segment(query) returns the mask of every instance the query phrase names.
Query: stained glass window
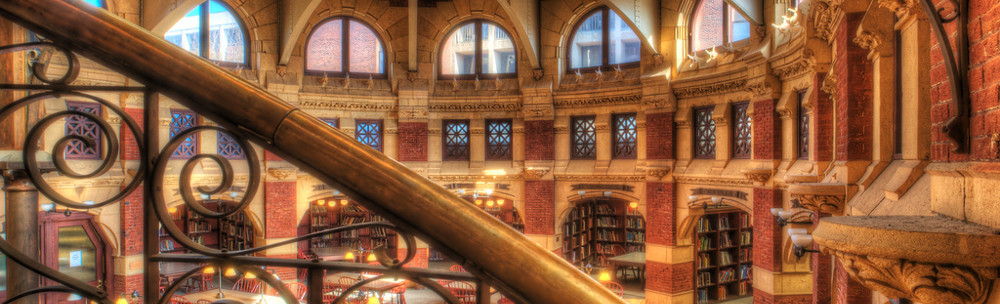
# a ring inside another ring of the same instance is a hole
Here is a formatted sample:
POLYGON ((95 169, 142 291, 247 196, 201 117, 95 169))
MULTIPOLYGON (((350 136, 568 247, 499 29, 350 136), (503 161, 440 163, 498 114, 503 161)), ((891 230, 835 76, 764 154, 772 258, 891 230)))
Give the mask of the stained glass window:
POLYGON ((334 128, 339 128, 339 118, 320 118, 320 120, 324 122, 334 128))
POLYGON ((809 122, 810 118, 806 110, 802 105, 805 101, 806 96, 805 91, 798 92, 799 108, 798 127, 799 135, 798 133, 799 141, 799 159, 808 159, 809 155, 809 139, 810 133, 809 122))
MULTIPOLYGON (((198 116, 191 110, 171 109, 170 138, 173 138, 183 131, 198 125, 198 116)), ((197 133, 192 134, 183 141, 172 154, 171 158, 189 158, 199 153, 199 134, 197 133)))
POLYGON ((752 127, 751 118, 747 113, 749 102, 733 103, 733 158, 750 158, 752 151, 752 127))
POLYGON ((511 37, 507 31, 495 24, 482 20, 474 20, 459 26, 455 28, 445 41, 441 48, 440 59, 440 74, 454 77, 461 75, 514 75, 517 66, 515 46, 511 37))
POLYGON ((582 159, 592 159, 596 157, 596 130, 594 117, 590 116, 591 117, 573 117, 571 120, 571 131, 572 157, 582 159))
POLYGON ((382 120, 376 120, 358 119, 356 122, 356 129, 355 131, 356 139, 362 143, 378 151, 382 152, 382 120))
POLYGON ((314 74, 329 74, 341 76, 348 74, 358 76, 383 76, 385 72, 386 60, 385 50, 381 39, 371 27, 359 20, 348 17, 334 17, 324 21, 314 28, 309 37, 306 47, 305 67, 307 72, 314 74))
POLYGON ((746 39, 750 37, 750 25, 747 19, 736 10, 722 0, 701 0, 697 5, 695 12, 691 20, 690 33, 690 45, 692 51, 696 51, 703 50, 746 39))
POLYGON ((715 158, 716 142, 716 129, 715 122, 712 118, 714 106, 709 106, 703 107, 694 108, 695 130, 695 158, 715 158))
POLYGON ((511 150, 512 138, 512 124, 511 120, 486 120, 486 160, 509 160, 512 156, 511 150))
POLYGON ((582 19, 573 34, 568 52, 570 71, 575 72, 575 69, 586 68, 591 68, 637 62, 641 59, 641 43, 638 36, 626 22, 618 14, 606 7, 602 7, 594 10, 582 19))
POLYGON ((443 157, 444 160, 469 160, 469 122, 466 120, 444 120, 442 123, 444 146, 443 157))
MULTIPOLYGON (((89 138, 94 140, 94 146, 88 146, 84 141, 76 140, 71 140, 65 150, 65 157, 73 159, 96 159, 100 158, 103 152, 101 131, 99 125, 95 122, 81 115, 72 115, 66 117, 65 130, 65 135, 76 135, 89 138)), ((73 111, 85 112, 100 117, 101 113, 101 108, 100 104, 95 103, 75 102, 67 101, 67 109, 73 111)))
POLYGON ((218 132, 218 154, 224 157, 231 159, 242 159, 246 157, 243 150, 236 139, 231 136, 231 135, 224 132, 218 132))
POLYGON ((637 154, 637 135, 636 116, 633 112, 629 114, 618 114, 613 116, 614 132, 613 131, 614 151, 614 158, 636 158, 637 154))
POLYGON ((164 39, 202 57, 221 62, 247 64, 247 45, 243 26, 231 9, 221 1, 210 0, 196 7, 180 20, 164 34, 164 39), (207 25, 207 29, 202 26, 207 25))

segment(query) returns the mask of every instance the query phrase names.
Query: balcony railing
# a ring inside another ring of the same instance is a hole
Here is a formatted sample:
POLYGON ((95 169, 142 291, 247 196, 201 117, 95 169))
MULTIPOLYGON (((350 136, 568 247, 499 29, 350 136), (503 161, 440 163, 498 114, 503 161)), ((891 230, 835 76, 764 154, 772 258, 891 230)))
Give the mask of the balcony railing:
MULTIPOLYGON (((28 131, 23 156, 25 172, 41 194, 62 207, 87 210, 116 203, 142 187, 144 195, 144 302, 165 304, 178 287, 176 283, 159 291, 159 263, 186 263, 200 265, 181 277, 192 277, 207 268, 235 268, 253 274, 291 304, 297 302, 293 294, 268 272, 259 267, 293 267, 307 273, 307 303, 323 303, 323 272, 374 272, 380 275, 345 288, 334 302, 342 303, 351 292, 385 276, 404 278, 431 289, 451 304, 460 302, 436 280, 465 281, 477 283, 476 303, 488 303, 491 285, 517 303, 619 303, 625 302, 559 257, 449 191, 256 86, 116 16, 78 0, 0 0, 0 14, 47 39, 41 42, 3 46, 2 53, 61 54, 65 57, 66 70, 52 78, 45 60, 32 60, 29 68, 35 81, 0 84, 0 88, 24 97, 0 108, 0 120, 12 117, 16 111, 39 106, 49 99, 68 97, 100 103, 103 112, 120 117, 122 132, 136 139, 125 144, 107 119, 74 109, 45 114, 28 131), (343 226, 315 232, 263 246, 242 250, 220 250, 199 244, 187 236, 172 220, 164 196, 165 181, 177 177, 184 205, 206 218, 222 218, 246 210, 258 190, 263 176, 256 146, 266 149, 340 191, 390 221, 343 226), (280 259, 253 256, 267 250, 345 231, 373 227, 397 230, 408 249, 406 255, 396 260, 377 250, 380 265, 298 259, 280 259), (48 145, 51 159, 38 159, 44 129, 63 118, 76 115, 98 124, 106 152, 92 172, 76 172, 65 160, 63 150, 71 140, 94 144, 88 137, 67 135, 48 145), (81 179, 107 175, 114 166, 126 166, 117 153, 127 144, 140 151, 140 158, 122 180, 121 191, 102 201, 85 203, 63 196, 47 182, 52 176, 39 166, 50 160, 62 178, 81 179), (227 158, 212 154, 198 154, 185 160, 169 157, 189 134, 227 132, 244 151, 248 178, 241 187, 234 187, 233 166, 227 158), (160 95, 166 96, 218 125, 190 127, 165 143, 160 143, 160 95), (415 256, 415 236, 464 266, 470 274, 401 267, 415 256), (75 85, 80 68, 77 53, 144 85, 140 86, 75 85), (142 125, 117 104, 95 96, 94 92, 115 92, 142 97, 142 125), (215 188, 191 184, 192 168, 203 162, 215 163, 223 175, 215 188), (233 188, 244 189, 229 202, 236 207, 220 212, 207 209, 197 197, 225 194, 233 188), (162 254, 156 241, 160 226, 191 254, 162 254)), ((57 284, 8 294, 8 302, 42 293, 74 293, 99 303, 112 303, 118 296, 109 294, 104 286, 93 286, 50 268, 16 249, 6 240, 0 240, 0 250, 13 262, 23 266, 57 284)))

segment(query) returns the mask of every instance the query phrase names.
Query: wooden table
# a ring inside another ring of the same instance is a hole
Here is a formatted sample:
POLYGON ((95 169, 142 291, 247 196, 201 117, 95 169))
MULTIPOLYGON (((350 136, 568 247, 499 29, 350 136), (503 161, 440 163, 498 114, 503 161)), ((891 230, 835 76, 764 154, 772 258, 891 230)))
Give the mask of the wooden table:
POLYGON ((327 261, 336 261, 345 260, 345 256, 347 252, 353 250, 353 248, 345 247, 320 247, 318 248, 311 248, 310 250, 320 258, 320 260, 327 261))
POLYGON ((644 281, 646 261, 645 254, 644 252, 633 252, 609 258, 607 260, 611 265, 612 274, 617 274, 617 270, 621 267, 636 267, 640 268, 640 273, 639 277, 642 288, 644 291, 644 281))
MULTIPOLYGON (((224 289, 222 290, 226 300, 230 300, 238 302, 251 304, 259 302, 273 304, 285 303, 283 299, 277 296, 263 295, 256 293, 249 293, 238 291, 224 289)), ((193 303, 197 303, 200 300, 205 300, 212 302, 222 299, 216 298, 219 289, 213 289, 211 290, 181 295, 193 303)))
MULTIPOLYGON (((405 284, 409 281, 405 279, 397 278, 389 278, 387 277, 368 284, 361 287, 361 291, 378 291, 379 294, 405 284)), ((360 279, 369 279, 375 277, 371 275, 363 275, 358 273, 342 272, 326 276, 325 280, 337 284, 341 278, 351 278, 356 280, 360 279)))

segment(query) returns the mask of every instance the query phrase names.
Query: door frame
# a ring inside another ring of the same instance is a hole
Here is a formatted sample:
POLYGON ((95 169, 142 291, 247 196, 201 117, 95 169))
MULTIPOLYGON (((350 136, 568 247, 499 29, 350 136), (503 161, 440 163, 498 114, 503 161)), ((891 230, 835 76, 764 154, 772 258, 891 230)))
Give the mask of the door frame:
MULTIPOLYGON (((115 294, 113 283, 114 270, 113 255, 113 247, 109 242, 110 238, 106 235, 97 221, 95 215, 84 212, 75 212, 68 216, 63 213, 47 212, 39 212, 39 230, 41 254, 40 262, 53 269, 58 270, 58 229, 64 227, 82 225, 89 238, 93 241, 97 251, 95 268, 97 272, 96 279, 102 281, 103 289, 110 294, 115 294)), ((56 303, 53 296, 65 298, 65 294, 50 294, 44 294, 40 303, 56 303)), ((42 278, 42 284, 52 284, 51 280, 42 278)))

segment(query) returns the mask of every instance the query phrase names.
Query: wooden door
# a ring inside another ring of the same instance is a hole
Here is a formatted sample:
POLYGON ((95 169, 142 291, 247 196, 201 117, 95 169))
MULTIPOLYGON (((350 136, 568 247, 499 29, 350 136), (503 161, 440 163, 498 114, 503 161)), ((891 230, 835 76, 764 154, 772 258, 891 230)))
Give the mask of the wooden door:
MULTIPOLYGON (((110 247, 107 242, 107 238, 100 233, 92 215, 84 213, 75 213, 68 217, 62 214, 44 214, 40 215, 40 224, 42 247, 42 260, 45 265, 94 286, 101 286, 106 290, 111 291, 108 286, 111 272, 110 267, 110 247)), ((71 304, 86 303, 82 299, 76 300, 70 295, 55 293, 48 293, 43 296, 43 303, 54 304, 71 304)), ((49 285, 55 283, 48 280, 43 280, 43 284, 49 285)))

